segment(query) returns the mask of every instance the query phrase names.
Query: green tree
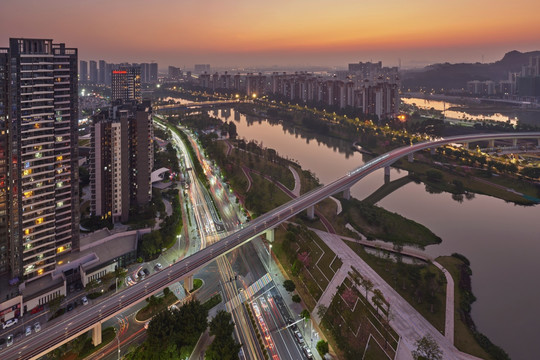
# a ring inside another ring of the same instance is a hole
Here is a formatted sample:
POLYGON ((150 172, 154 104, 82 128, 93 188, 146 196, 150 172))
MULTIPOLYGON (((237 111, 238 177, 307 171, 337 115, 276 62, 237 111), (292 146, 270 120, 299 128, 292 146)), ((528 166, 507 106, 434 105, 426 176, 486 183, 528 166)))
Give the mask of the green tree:
POLYGON ((235 325, 232 321, 231 314, 225 311, 219 311, 210 323, 210 334, 215 336, 214 340, 207 350, 205 355, 205 359, 212 360, 238 360, 238 355, 241 345, 237 343, 232 336, 235 325))
POLYGON ((65 295, 60 295, 50 300, 48 304, 50 312, 54 315, 59 308, 61 304, 65 297, 65 295))
POLYGON ((321 357, 324 357, 329 351, 329 347, 328 342, 327 342, 323 340, 319 340, 316 345, 316 348, 321 357))
POLYGON ((416 349, 412 351, 413 358, 416 360, 426 359, 424 360, 442 360, 443 353, 439 346, 430 334, 428 334, 423 337, 417 340, 415 344, 416 349))
POLYGON ((294 294, 292 297, 292 301, 296 303, 300 303, 301 301, 301 299, 299 295, 298 294, 294 294))
POLYGON ((210 334, 218 337, 222 337, 227 336, 232 334, 234 330, 234 324, 232 320, 231 314, 225 311, 221 310, 220 309, 210 323, 210 334))
POLYGON ((283 285, 285 289, 289 292, 290 292, 294 291, 296 287, 293 281, 289 279, 288 279, 284 281, 283 285))

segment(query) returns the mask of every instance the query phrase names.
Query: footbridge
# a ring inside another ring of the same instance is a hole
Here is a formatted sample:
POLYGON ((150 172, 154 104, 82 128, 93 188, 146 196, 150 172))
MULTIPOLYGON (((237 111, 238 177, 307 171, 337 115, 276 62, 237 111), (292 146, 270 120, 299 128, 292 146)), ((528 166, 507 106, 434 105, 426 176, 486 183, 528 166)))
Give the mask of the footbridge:
POLYGON ((367 175, 380 168, 386 168, 402 157, 410 156, 416 152, 452 143, 465 143, 488 140, 533 138, 540 140, 540 132, 525 133, 483 134, 451 137, 437 140, 424 142, 398 148, 373 159, 332 182, 302 195, 246 224, 243 228, 196 253, 173 264, 167 268, 124 290, 90 306, 85 306, 74 316, 66 317, 47 326, 40 332, 19 340, 10 347, 0 351, 0 358, 4 360, 25 359, 36 359, 59 346, 92 329, 92 338, 95 345, 101 343, 101 324, 130 307, 161 291, 181 279, 190 284, 194 273, 220 256, 224 255, 243 245, 264 232, 272 239, 274 228, 306 209, 312 214, 315 205, 334 194, 342 192, 346 195, 350 194, 350 188, 367 175))

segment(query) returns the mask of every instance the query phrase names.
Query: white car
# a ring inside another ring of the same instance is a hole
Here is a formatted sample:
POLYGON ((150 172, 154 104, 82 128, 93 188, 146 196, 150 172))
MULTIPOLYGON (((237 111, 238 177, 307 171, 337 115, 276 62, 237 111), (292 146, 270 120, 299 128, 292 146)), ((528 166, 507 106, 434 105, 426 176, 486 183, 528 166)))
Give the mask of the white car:
POLYGON ((87 304, 89 303, 87 298, 85 295, 81 300, 83 305, 89 305, 87 304))
POLYGON ((10 334, 9 336, 8 334, 6 346, 8 347, 12 345, 13 344, 13 340, 14 338, 12 334, 10 334))
POLYGON ((40 331, 41 329, 40 323, 38 322, 37 321, 34 325, 34 330, 36 333, 40 331))
POLYGON ((156 263, 155 265, 155 269, 157 270, 161 270, 162 269, 162 265, 160 263, 156 263))
POLYGON ((29 325, 27 328, 26 326, 25 332, 25 336, 27 336, 31 335, 32 331, 31 327, 29 325))
POLYGON ((8 320, 2 324, 2 328, 5 329, 12 326, 13 325, 18 323, 18 319, 17 318, 13 318, 8 320))

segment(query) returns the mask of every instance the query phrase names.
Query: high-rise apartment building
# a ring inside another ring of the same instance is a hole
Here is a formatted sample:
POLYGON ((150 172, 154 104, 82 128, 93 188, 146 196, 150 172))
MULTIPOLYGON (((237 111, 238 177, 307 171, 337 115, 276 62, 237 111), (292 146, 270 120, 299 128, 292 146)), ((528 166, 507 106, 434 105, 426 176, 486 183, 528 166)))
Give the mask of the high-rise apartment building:
POLYGON ((139 66, 122 66, 112 71, 112 96, 111 98, 113 102, 120 99, 126 102, 131 100, 135 100, 139 102, 142 100, 141 93, 141 70, 139 66))
POLYGON ((142 63, 138 66, 140 66, 141 72, 141 83, 143 83, 145 84, 150 82, 150 64, 148 63, 142 63))
POLYGON ((8 185, 9 181, 8 176, 9 151, 8 132, 9 107, 8 102, 9 95, 8 91, 9 77, 8 67, 9 63, 8 49, 4 49, 0 48, 0 274, 9 272, 9 250, 10 240, 8 236, 8 223, 9 217, 8 194, 8 185))
POLYGON ((96 61, 90 60, 89 63, 89 82, 93 84, 97 84, 98 82, 98 70, 96 61))
POLYGON ((99 60, 99 67, 98 78, 98 82, 101 84, 105 84, 106 78, 106 62, 103 60, 99 60))
POLYGON ((151 63, 150 66, 150 73, 149 82, 154 84, 158 82, 158 64, 156 63, 151 63))
POLYGON ((80 62, 79 71, 79 83, 87 83, 88 79, 88 62, 86 61, 81 60, 80 62))
POLYGON ((153 165, 153 127, 150 100, 146 100, 139 104, 135 101, 130 101, 124 104, 120 101, 110 109, 102 111, 92 117, 91 136, 90 172, 91 176, 91 214, 105 218, 111 218, 113 222, 128 220, 130 208, 147 205, 151 199, 151 173, 153 165))
POLYGON ((55 44, 49 39, 10 39, 9 48, 0 49, 0 238, 2 243, 6 237, 2 235, 7 215, 7 252, 10 263, 2 262, 2 250, 0 250, 0 269, 9 270, 12 277, 21 280, 29 280, 54 271, 58 257, 79 247, 79 201, 78 178, 78 114, 77 49, 67 47, 63 44, 55 44), (7 200, 9 207, 2 209, 2 203, 7 200), (6 198, 5 188, 10 190, 6 198))
POLYGON ((194 72, 197 73, 210 72, 210 64, 195 64, 194 67, 194 72))

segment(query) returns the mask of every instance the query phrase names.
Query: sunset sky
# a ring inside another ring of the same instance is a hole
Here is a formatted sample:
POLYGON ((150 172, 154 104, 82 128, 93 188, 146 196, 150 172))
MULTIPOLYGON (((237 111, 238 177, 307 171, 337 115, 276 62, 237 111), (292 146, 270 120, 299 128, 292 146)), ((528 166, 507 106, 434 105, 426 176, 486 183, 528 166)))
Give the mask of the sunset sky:
POLYGON ((157 61, 161 69, 170 65, 190 67, 195 63, 209 63, 213 66, 247 66, 268 65, 299 66, 306 65, 345 66, 350 62, 381 60, 387 65, 397 65, 399 57, 404 67, 413 67, 441 61, 495 61, 511 50, 527 51, 540 49, 540 0, 454 0, 450 1, 404 0, 363 1, 359 0, 199 0, 177 1, 169 0, 0 0, 0 46, 7 46, 9 37, 27 37, 50 38, 79 49, 79 59, 103 59, 110 62, 140 62, 157 61))

